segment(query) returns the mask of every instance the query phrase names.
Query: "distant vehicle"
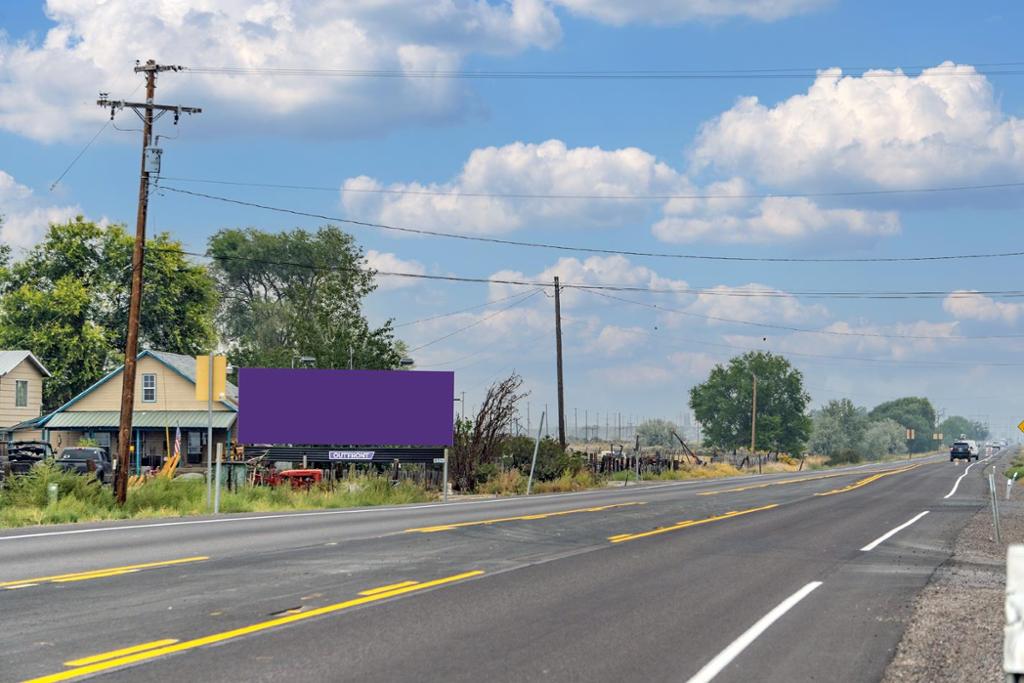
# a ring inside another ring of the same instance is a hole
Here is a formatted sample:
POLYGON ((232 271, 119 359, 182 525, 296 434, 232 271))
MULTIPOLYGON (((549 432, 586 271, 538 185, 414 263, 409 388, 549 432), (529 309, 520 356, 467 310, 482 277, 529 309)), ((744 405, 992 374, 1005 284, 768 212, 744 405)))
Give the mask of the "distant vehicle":
POLYGON ((957 459, 974 460, 978 460, 979 456, 977 446, 968 440, 954 442, 950 450, 950 463, 957 459))
POLYGON ((56 462, 62 469, 83 474, 89 474, 89 460, 93 461, 95 468, 95 475, 101 484, 111 480, 114 469, 113 463, 106 449, 97 447, 66 447, 61 450, 56 462))
POLYGON ((53 450, 49 443, 40 441, 15 441, 7 444, 7 461, 12 475, 21 475, 26 474, 39 462, 47 458, 53 457, 53 450))

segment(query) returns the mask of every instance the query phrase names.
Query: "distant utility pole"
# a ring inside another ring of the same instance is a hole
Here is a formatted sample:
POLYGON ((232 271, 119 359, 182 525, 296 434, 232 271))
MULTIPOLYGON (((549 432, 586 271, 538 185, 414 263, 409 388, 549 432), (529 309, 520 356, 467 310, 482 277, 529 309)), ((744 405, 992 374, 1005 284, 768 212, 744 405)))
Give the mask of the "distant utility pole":
POLYGON ((564 399, 563 376, 562 345, 560 305, 560 292, 559 277, 555 275, 554 280, 555 333, 556 337, 556 355, 557 389, 558 427, 558 437, 560 448, 564 451, 566 447, 565 428, 564 399))
MULTIPOLYGON (((753 381, 752 388, 752 415, 751 438, 751 456, 754 456, 756 451, 756 421, 757 399, 757 376, 752 374, 753 381)), ((759 475, 761 472, 761 461, 759 456, 758 461, 759 475)))
POLYGON ((101 93, 97 105, 110 109, 112 120, 117 110, 130 108, 139 116, 143 124, 141 171, 138 202, 136 232, 132 258, 131 287, 122 384, 122 393, 118 439, 118 464, 115 485, 116 501, 122 505, 126 502, 134 400, 139 319, 143 282, 144 255, 150 174, 159 175, 159 163, 161 150, 151 145, 153 123, 167 112, 172 112, 176 125, 182 113, 190 114, 201 113, 200 108, 155 104, 154 100, 157 74, 162 71, 179 71, 184 67, 158 64, 153 60, 149 60, 144 64, 136 64, 134 72, 144 74, 146 79, 146 102, 111 101, 105 93, 101 93))

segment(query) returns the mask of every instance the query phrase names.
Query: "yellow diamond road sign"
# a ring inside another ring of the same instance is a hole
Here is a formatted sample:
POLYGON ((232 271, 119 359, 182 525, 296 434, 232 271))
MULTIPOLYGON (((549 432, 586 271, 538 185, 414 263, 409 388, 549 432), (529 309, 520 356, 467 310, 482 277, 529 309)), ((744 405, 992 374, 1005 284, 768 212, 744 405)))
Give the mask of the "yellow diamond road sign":
POLYGON ((1022 421, 1022 422, 1018 424, 1018 429, 1023 432, 1024 432, 1024 421, 1022 421))

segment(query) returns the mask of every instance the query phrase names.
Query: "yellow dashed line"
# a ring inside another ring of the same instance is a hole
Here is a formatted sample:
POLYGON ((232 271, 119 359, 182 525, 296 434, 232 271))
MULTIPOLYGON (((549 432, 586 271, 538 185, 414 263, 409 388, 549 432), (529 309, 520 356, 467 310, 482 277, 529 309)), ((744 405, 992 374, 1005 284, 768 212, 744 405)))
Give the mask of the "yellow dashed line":
POLYGON ((645 532, 620 534, 608 537, 609 542, 618 543, 661 534, 708 523, 732 518, 757 512, 769 510, 778 507, 778 503, 764 506, 737 511, 731 511, 724 514, 697 520, 685 520, 671 526, 661 527, 645 532))
POLYGON ((208 560, 209 556, 196 556, 179 559, 146 563, 64 574, 24 579, 13 581, 0 582, 0 587, 4 588, 13 587, 25 587, 48 582, 59 583, 105 577, 128 573, 143 569, 163 567, 208 560))
POLYGON ((475 570, 367 596, 358 597, 347 601, 299 613, 290 614, 266 621, 182 642, 178 642, 132 654, 127 654, 95 663, 28 680, 22 683, 56 683, 122 667, 133 664, 233 639, 285 625, 367 604, 399 595, 457 582, 482 575, 483 571, 475 570))
POLYGON ((359 595, 366 596, 373 595, 408 586, 416 585, 419 582, 413 581, 404 581, 397 583, 383 586, 376 588, 369 589, 359 592, 359 595))
POLYGON ((828 496, 843 493, 857 489, 867 485, 884 477, 909 471, 921 466, 921 464, 916 464, 908 467, 876 473, 847 486, 824 492, 813 494, 816 496, 828 496))
POLYGON ((160 647, 177 643, 178 639, 164 639, 140 644, 91 656, 65 662, 65 666, 74 667, 88 665, 122 656, 153 649, 160 647))
POLYGON ((630 502, 595 507, 574 509, 562 511, 518 516, 432 526, 407 529, 405 533, 417 532, 422 533, 432 533, 452 530, 457 528, 486 525, 516 521, 529 521, 580 513, 587 513, 598 512, 618 508, 642 505, 647 503, 634 501, 630 502))

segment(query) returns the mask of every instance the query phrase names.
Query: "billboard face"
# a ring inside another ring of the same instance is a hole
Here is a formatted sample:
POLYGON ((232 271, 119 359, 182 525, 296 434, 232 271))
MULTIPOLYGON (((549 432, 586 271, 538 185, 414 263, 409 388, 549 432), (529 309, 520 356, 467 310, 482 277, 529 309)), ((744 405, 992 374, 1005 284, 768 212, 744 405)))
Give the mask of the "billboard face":
POLYGON ((239 375, 238 443, 255 444, 450 446, 453 442, 454 372, 240 368, 239 375))

